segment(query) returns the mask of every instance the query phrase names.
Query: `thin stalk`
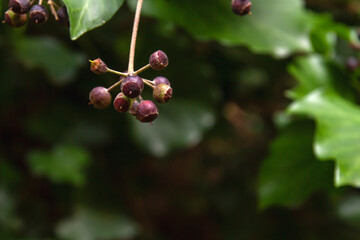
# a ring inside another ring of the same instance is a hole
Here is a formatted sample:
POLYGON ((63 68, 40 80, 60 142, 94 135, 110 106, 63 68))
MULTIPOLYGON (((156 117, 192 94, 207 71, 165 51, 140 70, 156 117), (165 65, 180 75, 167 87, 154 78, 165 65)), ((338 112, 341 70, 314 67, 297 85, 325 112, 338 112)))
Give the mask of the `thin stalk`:
POLYGON ((42 5, 43 0, 39 0, 39 5, 42 5))
POLYGON ((109 92, 118 86, 122 83, 124 79, 123 79, 119 81, 114 84, 107 89, 108 93, 109 92))
POLYGON ((48 0, 48 2, 47 2, 50 7, 52 13, 55 18, 56 21, 60 20, 59 19, 58 15, 56 11, 54 2, 52 0, 48 0))
POLYGON ((155 86, 153 82, 149 80, 145 79, 143 79, 143 81, 144 83, 152 88, 156 87, 155 86))
POLYGON ((117 75, 126 77, 130 74, 121 72, 108 68, 107 67, 107 72, 112 73, 116 75, 117 75))
POLYGON ((150 64, 147 65, 137 70, 132 74, 137 75, 142 72, 149 68, 150 68, 150 64))
POLYGON ((138 0, 136 10, 134 21, 133 29, 132 34, 130 49, 129 59, 128 72, 129 74, 133 74, 134 70, 134 65, 135 51, 137 35, 139 25, 141 10, 143 2, 143 0, 138 0))

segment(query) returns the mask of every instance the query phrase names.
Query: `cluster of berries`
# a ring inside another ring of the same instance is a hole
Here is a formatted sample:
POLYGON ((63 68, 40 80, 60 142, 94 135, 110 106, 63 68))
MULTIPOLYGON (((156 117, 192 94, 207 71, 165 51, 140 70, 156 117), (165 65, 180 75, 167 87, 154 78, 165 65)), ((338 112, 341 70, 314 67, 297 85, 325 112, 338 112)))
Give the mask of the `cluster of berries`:
POLYGON ((251 10, 252 4, 250 0, 232 0, 231 4, 232 10, 235 14, 242 16, 249 14, 251 14, 251 10))
POLYGON ((110 91, 120 85, 121 92, 116 96, 113 102, 114 109, 119 112, 124 113, 128 111, 133 115, 141 122, 151 122, 155 120, 159 113, 157 106, 151 101, 142 99, 141 94, 144 88, 144 84, 147 85, 153 89, 153 96, 155 100, 160 103, 166 103, 172 98, 173 91, 167 78, 160 76, 156 77, 153 81, 142 78, 138 76, 139 73, 151 67, 153 70, 159 71, 165 68, 168 64, 168 57, 163 51, 159 50, 150 55, 149 64, 130 74, 126 72, 119 72, 108 68, 104 62, 100 59, 98 59, 91 61, 91 71, 97 74, 111 73, 120 75, 119 81, 110 87, 106 88, 101 86, 96 87, 90 92, 89 96, 90 104, 99 109, 106 109, 111 103, 112 99, 110 91))
MULTIPOLYGON (((37 0, 29 1, 31 0, 9 0, 9 9, 5 13, 5 18, 3 22, 13 27, 20 27, 26 24, 29 18, 33 23, 40 24, 45 22, 49 19, 49 14, 47 8, 42 5, 43 0, 38 0, 38 3, 39 4, 34 4, 37 0)), ((47 3, 49 6, 52 14, 59 23, 65 26, 69 27, 69 19, 67 11, 66 6, 61 7, 51 0, 48 0, 47 3)))

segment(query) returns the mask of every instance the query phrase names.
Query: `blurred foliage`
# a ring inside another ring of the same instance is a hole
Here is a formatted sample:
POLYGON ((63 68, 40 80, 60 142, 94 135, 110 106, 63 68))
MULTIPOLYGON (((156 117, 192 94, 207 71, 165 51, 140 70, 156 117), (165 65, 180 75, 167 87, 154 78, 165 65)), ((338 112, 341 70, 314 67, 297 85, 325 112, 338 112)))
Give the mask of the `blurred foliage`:
MULTIPOLYGON (((0 240, 19 240, 196 239, 295 239, 332 239, 355 240, 360 233, 359 218, 359 185, 359 112, 360 71, 350 71, 346 67, 347 57, 360 58, 357 28, 359 24, 360 5, 357 0, 307 0, 255 0, 251 16, 239 17, 231 13, 230 0, 145 0, 138 38, 135 67, 139 68, 147 63, 150 53, 161 48, 170 57, 170 66, 160 73, 170 78, 175 97, 165 105, 159 105, 160 117, 152 124, 140 124, 133 118, 110 109, 99 111, 88 105, 88 94, 95 85, 110 86, 118 79, 110 75, 96 76, 88 70, 87 59, 101 58, 113 69, 124 70, 127 66, 135 0, 122 1, 64 0, 70 14, 71 32, 51 20, 45 25, 30 24, 19 29, 13 29, 3 23, 0 27, 0 79, 2 83, 0 90, 0 240), (337 188, 344 185, 354 186, 337 188)), ((158 73, 144 72, 144 78, 153 79, 158 73)), ((143 98, 151 98, 151 92, 146 88, 143 98)), ((6 9, 7 1, 0 1, 0 9, 6 9)))

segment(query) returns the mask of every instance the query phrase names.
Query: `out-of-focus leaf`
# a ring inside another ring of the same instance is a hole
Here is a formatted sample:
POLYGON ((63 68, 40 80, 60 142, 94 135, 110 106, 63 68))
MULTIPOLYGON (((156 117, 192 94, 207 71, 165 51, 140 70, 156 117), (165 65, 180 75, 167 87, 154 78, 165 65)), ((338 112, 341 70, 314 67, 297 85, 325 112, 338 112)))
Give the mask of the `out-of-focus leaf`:
MULTIPOLYGON (((144 14, 155 17, 163 21, 170 21, 180 25, 192 34, 197 37, 204 40, 216 40, 228 45, 246 45, 256 52, 273 54, 279 57, 284 57, 296 51, 309 51, 312 49, 308 35, 310 30, 313 17, 307 14, 303 7, 303 2, 299 0, 261 0, 253 1, 252 15, 241 17, 233 14, 231 10, 230 1, 218 0, 201 1, 185 0, 172 0, 168 1, 160 0, 148 0, 144 2, 144 14)), ((134 9, 136 0, 128 0, 128 2, 134 9)))
POLYGON ((270 154, 265 160, 262 166, 259 179, 259 208, 265 208, 274 205, 281 205, 293 207, 299 205, 309 196, 317 190, 327 188, 332 186, 333 172, 332 164, 318 162, 313 153, 312 144, 314 129, 313 125, 307 121, 293 123, 281 131, 279 135, 274 141, 271 146, 270 154))
POLYGON ((89 153, 85 150, 77 146, 60 146, 55 147, 52 151, 48 152, 41 151, 37 150, 31 151, 28 158, 31 170, 35 176, 46 176, 52 181, 56 183, 60 183, 64 182, 71 183, 77 186, 84 184, 85 180, 85 175, 84 168, 88 165, 90 157, 89 153))
POLYGON ((328 90, 316 90, 305 97, 297 101, 290 106, 289 112, 295 114, 305 114, 314 118, 317 123, 317 127, 315 143, 315 152, 318 158, 325 160, 335 160, 336 164, 335 177, 335 186, 350 185, 360 187, 360 111, 359 107, 341 97, 335 92, 328 90))
POLYGON ((60 223, 57 228, 57 234, 61 239, 76 240, 96 240, 103 239, 101 240, 122 239, 130 239, 136 236, 137 228, 134 223, 123 215, 116 215, 113 213, 95 211, 87 208, 82 207, 77 209, 73 217, 60 223))
POLYGON ((28 68, 40 68, 44 70, 55 85, 64 85, 69 83, 74 77, 79 67, 85 63, 84 56, 68 48, 56 39, 48 37, 35 37, 27 38, 20 38, 14 42, 15 46, 16 54, 20 61, 28 68))
POLYGON ((116 12, 123 4, 124 0, 108 0, 104 1, 94 0, 63 0, 67 8, 69 16, 70 22, 70 31, 71 39, 75 40, 79 37, 86 32, 102 25, 106 23, 116 12))
POLYGON ((340 93, 344 96, 351 98, 352 97, 352 93, 347 83, 350 77, 343 69, 333 62, 326 60, 320 55, 310 55, 312 56, 301 57, 297 58, 295 62, 288 67, 288 71, 295 77, 298 83, 296 88, 288 92, 288 96, 294 99, 298 99, 304 97, 312 91, 320 87, 331 90, 336 91, 340 93))
POLYGON ((4 227, 4 228, 13 230, 18 229, 21 225, 20 219, 18 219, 15 215, 15 203, 14 201, 4 189, 0 188, 0 227, 4 227))
POLYGON ((354 195, 345 199, 339 203, 337 210, 337 212, 340 218, 345 221, 351 224, 356 226, 360 226, 360 198, 358 195, 354 195))
POLYGON ((133 120, 131 121, 133 138, 146 150, 150 153, 156 156, 164 156, 172 150, 178 148, 192 146, 198 143, 202 139, 204 131, 213 126, 215 122, 215 118, 212 111, 201 104, 174 99, 170 104, 162 105, 160 107, 158 119, 151 124, 146 124, 133 120))

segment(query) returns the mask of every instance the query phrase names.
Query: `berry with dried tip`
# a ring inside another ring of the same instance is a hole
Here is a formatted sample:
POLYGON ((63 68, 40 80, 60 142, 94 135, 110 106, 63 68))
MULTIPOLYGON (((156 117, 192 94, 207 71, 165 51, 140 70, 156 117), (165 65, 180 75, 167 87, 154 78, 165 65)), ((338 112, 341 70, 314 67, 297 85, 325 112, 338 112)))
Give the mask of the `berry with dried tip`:
POLYGON ((143 90, 144 86, 144 83, 142 79, 138 76, 127 76, 123 81, 121 85, 121 90, 124 95, 130 98, 134 98, 140 95, 143 90))
POLYGON ((98 59, 92 60, 90 60, 91 65, 90 66, 90 70, 95 73, 101 75, 99 74, 103 74, 106 73, 108 69, 106 64, 99 58, 98 59))
POLYGON ((9 8, 14 12, 18 14, 23 14, 29 12, 31 5, 29 0, 10 0, 9 3, 9 8))
POLYGON ((9 25, 16 28, 19 27, 23 26, 27 21, 28 19, 27 14, 18 14, 14 12, 10 9, 5 12, 5 18, 4 22, 5 22, 9 25))
POLYGON ((231 7, 232 7, 232 11, 236 14, 242 16, 246 15, 251 13, 251 10, 252 4, 250 0, 232 0, 231 7))
POLYGON ((131 99, 130 99, 123 94, 124 93, 119 93, 114 100, 113 104, 116 111, 117 110, 119 112, 124 113, 128 110, 131 104, 131 99))
POLYGON ((70 23, 69 24, 69 19, 67 10, 66 6, 64 6, 60 7, 57 11, 57 16, 58 14, 60 24, 62 24, 64 26, 69 27, 70 23))
POLYGON ((99 86, 100 87, 96 87, 90 92, 89 97, 90 102, 95 108, 100 109, 104 109, 108 107, 111 103, 112 97, 111 99, 111 95, 106 88, 99 86))
POLYGON ((44 7, 41 5, 34 5, 30 10, 30 19, 37 24, 40 24, 46 22, 48 19, 48 12, 45 7, 44 7))
POLYGON ((170 86, 170 84, 169 80, 165 77, 159 76, 155 78, 154 78, 153 82, 156 84, 154 85, 165 84, 170 86))
POLYGON ((153 102, 149 100, 145 100, 145 101, 140 102, 138 106, 137 105, 136 116, 137 120, 138 120, 141 122, 151 122, 155 120, 158 116, 159 112, 158 113, 158 109, 156 106, 153 102))
POLYGON ((150 66, 155 70, 159 71, 167 67, 168 63, 168 58, 166 54, 163 51, 159 50, 155 52, 150 56, 149 62, 150 66))
POLYGON ((129 113, 133 115, 136 115, 137 108, 139 104, 140 103, 136 100, 134 100, 131 105, 130 110, 129 108, 129 113))
POLYGON ((160 103, 165 103, 169 101, 171 99, 173 92, 172 88, 168 85, 164 84, 160 84, 156 86, 155 86, 153 90, 153 96, 156 101, 160 103))
POLYGON ((358 59, 354 57, 351 57, 347 59, 346 66, 348 70, 352 72, 356 70, 356 69, 360 67, 360 63, 358 59))

